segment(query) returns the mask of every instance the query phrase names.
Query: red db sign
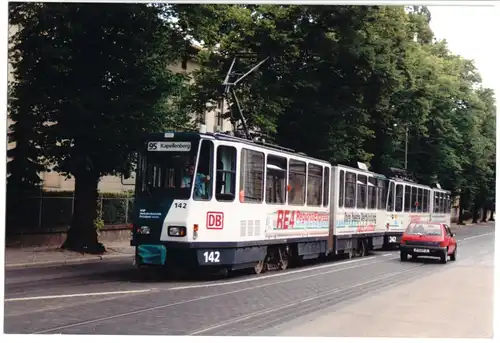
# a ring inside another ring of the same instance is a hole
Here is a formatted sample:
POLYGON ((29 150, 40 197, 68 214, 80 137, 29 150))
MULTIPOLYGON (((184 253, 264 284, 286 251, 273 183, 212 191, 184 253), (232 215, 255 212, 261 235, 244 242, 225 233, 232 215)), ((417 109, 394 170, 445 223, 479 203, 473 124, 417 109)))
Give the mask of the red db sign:
POLYGON ((216 230, 221 230, 223 229, 224 221, 224 213, 222 212, 207 212, 206 223, 206 225, 207 229, 216 230))

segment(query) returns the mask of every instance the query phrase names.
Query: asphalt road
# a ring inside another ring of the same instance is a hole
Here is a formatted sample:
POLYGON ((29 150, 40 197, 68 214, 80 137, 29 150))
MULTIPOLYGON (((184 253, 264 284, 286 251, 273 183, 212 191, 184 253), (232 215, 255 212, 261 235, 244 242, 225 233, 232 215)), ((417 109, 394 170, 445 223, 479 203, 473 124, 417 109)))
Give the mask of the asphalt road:
POLYGON ((494 224, 475 226, 469 226, 455 230, 459 244, 457 261, 442 265, 436 260, 423 260, 401 263, 397 252, 384 251, 375 253, 368 257, 325 263, 318 263, 305 267, 264 274, 260 276, 242 275, 228 279, 209 281, 169 280, 162 276, 140 275, 133 269, 131 259, 97 262, 85 264, 30 268, 8 269, 5 275, 5 304, 4 327, 6 333, 94 334, 231 335, 261 335, 302 316, 311 316, 334 306, 340 307, 396 285, 400 285, 447 268, 453 268, 453 264, 462 261, 471 261, 494 253, 494 224))

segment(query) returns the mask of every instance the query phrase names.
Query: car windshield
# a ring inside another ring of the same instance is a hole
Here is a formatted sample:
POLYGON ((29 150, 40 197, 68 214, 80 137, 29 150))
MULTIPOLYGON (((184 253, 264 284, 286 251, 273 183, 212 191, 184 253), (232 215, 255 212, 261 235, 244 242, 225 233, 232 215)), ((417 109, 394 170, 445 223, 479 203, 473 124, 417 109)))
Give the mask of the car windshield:
POLYGON ((406 232, 407 234, 418 235, 433 235, 438 236, 442 234, 442 230, 440 225, 439 224, 417 223, 411 223, 406 232))

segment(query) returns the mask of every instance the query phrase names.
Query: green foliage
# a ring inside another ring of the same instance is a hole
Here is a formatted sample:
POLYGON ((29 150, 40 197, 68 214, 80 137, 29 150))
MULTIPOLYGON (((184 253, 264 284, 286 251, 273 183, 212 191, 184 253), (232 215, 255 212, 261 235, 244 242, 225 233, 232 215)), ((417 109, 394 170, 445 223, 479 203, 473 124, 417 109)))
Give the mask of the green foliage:
MULTIPOLYGON (((195 75, 196 82, 192 87, 192 107, 201 110, 208 101, 220 98, 220 85, 234 53, 249 52, 256 54, 255 62, 269 56, 269 60, 241 86, 238 92, 245 116, 253 129, 286 146, 335 162, 366 161, 374 171, 384 172, 391 166, 404 167, 405 143, 405 128, 408 127, 408 168, 422 182, 429 184, 436 182, 462 196, 462 207, 469 208, 472 203, 491 203, 494 199, 495 147, 495 101, 493 91, 479 87, 481 79, 473 63, 450 52, 445 41, 436 41, 429 26, 433 14, 424 6, 399 7, 393 6, 334 6, 234 5, 231 12, 211 16, 220 18, 219 28, 232 27, 222 33, 217 49, 209 47, 200 57, 202 67, 195 75)), ((248 63, 242 63, 242 71, 251 67, 248 63)), ((216 13, 218 8, 211 6, 208 10, 216 13)))

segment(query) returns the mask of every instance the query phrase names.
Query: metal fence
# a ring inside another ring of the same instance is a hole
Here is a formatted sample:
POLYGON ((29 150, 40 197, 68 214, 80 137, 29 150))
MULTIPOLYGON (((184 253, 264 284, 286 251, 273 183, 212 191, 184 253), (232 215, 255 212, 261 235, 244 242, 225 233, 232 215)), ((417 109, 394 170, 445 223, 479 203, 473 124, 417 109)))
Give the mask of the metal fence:
MULTIPOLYGON (((59 197, 42 196, 25 198, 18 211, 14 213, 9 214, 7 229, 11 232, 23 231, 24 232, 58 232, 66 230, 71 223, 74 207, 74 197, 59 197)), ((133 204, 134 198, 115 198, 99 197, 98 202, 98 211, 105 226, 125 226, 132 222, 133 204)))

